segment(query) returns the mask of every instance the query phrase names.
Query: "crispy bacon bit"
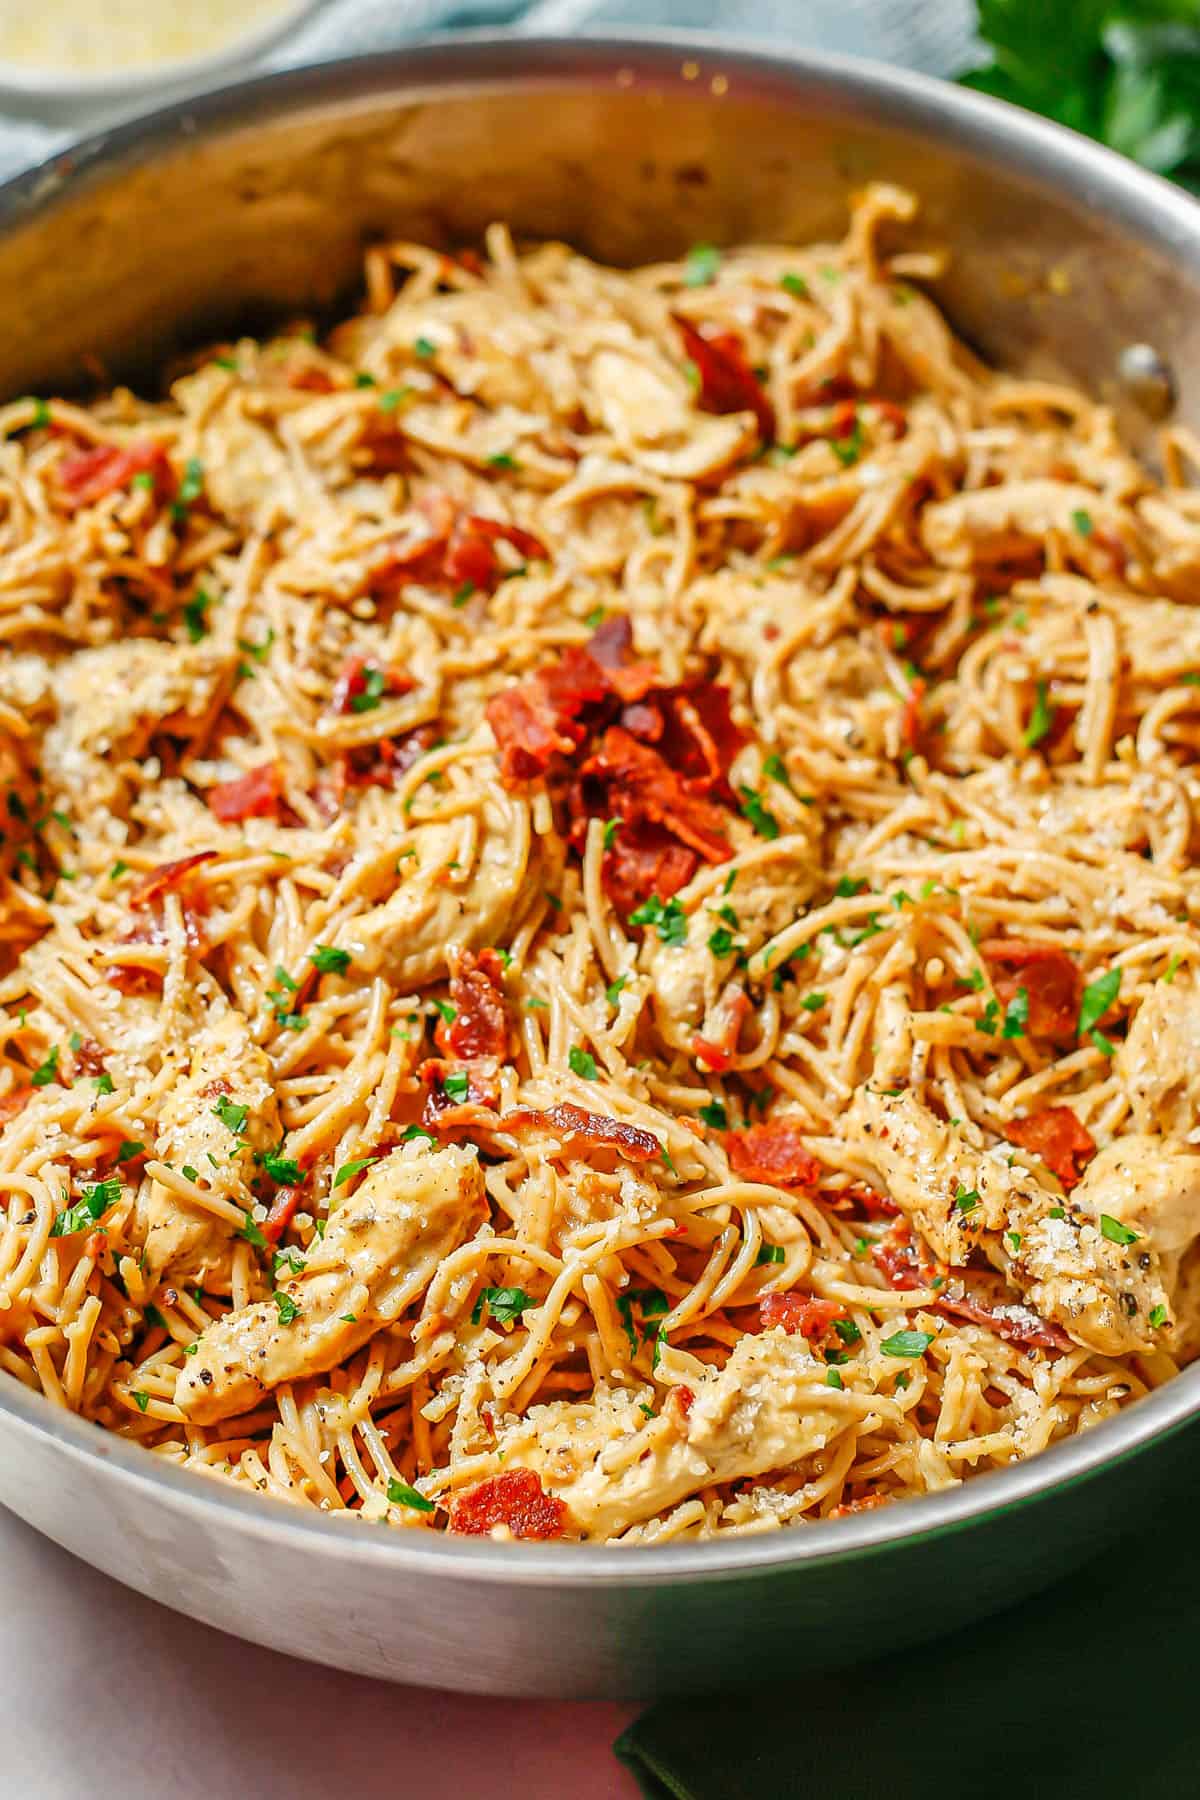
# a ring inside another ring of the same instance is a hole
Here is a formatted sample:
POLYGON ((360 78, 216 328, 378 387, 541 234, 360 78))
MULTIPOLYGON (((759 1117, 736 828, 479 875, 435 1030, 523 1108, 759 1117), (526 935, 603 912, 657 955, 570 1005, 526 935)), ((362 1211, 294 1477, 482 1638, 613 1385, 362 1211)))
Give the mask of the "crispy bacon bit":
POLYGON ((221 822, 239 822, 251 817, 277 816, 282 794, 282 779, 279 764, 273 761, 252 769, 240 776, 221 783, 209 790, 205 800, 211 813, 221 822))
POLYGON ((587 731, 577 722, 586 709, 608 698, 610 686, 606 673, 586 649, 571 648, 554 664, 548 665, 529 679, 497 694, 487 705, 486 714, 500 749, 502 778, 510 785, 523 783, 545 774, 556 756, 571 756, 584 740, 587 731))
POLYGON ((694 1391, 686 1385, 682 1384, 671 1389, 667 1398, 668 1404, 672 1405, 677 1413, 681 1423, 686 1422, 690 1415, 695 1398, 694 1391))
POLYGON ((980 946, 981 953, 991 966, 997 999, 1006 1007, 1022 987, 1028 992, 1028 1030, 1030 1035, 1068 1041, 1075 1036, 1080 1000, 1080 974, 1068 955, 1056 947, 1014 939, 986 939, 980 946))
POLYGON ((514 1538, 545 1540, 563 1537, 569 1521, 569 1514, 564 1502, 546 1493, 537 1474, 533 1470, 516 1468, 487 1479, 456 1498, 449 1506, 449 1530, 464 1535, 486 1535, 499 1526, 507 1527, 514 1538))
POLYGON ((800 1291, 766 1294, 759 1303, 759 1312, 762 1330, 781 1327, 789 1334, 800 1334, 810 1342, 820 1342, 835 1320, 846 1316, 845 1309, 837 1302, 815 1298, 800 1291))
POLYGON ((288 387, 294 390, 325 394, 335 391, 337 384, 327 370, 317 365, 292 363, 287 368, 285 377, 288 387))
POLYGON ((732 333, 706 334, 680 315, 672 313, 672 319, 683 339, 687 356, 698 372, 700 403, 708 411, 720 414, 742 411, 753 411, 764 443, 772 442, 775 435, 775 415, 769 399, 746 358, 740 340, 732 333))
POLYGON ((477 954, 462 950, 456 958, 450 982, 450 993, 455 1012, 452 1020, 440 1022, 435 1032, 435 1042, 447 1057, 462 1059, 489 1057, 505 1060, 509 1046, 509 1029, 503 991, 503 967, 495 949, 485 949, 477 954))
POLYGON ((427 1059, 421 1066, 420 1077, 427 1090, 421 1121, 424 1126, 440 1132, 448 1132, 477 1125, 495 1125, 494 1113, 500 1102, 499 1078, 490 1063, 459 1063, 438 1059, 427 1059), (455 1093, 463 1076, 466 1080, 465 1092, 455 1093), (451 1092, 446 1090, 447 1077, 451 1083, 451 1092))
POLYGON ((299 1187, 281 1187, 277 1191, 261 1227, 262 1234, 270 1244, 277 1244, 299 1208, 304 1197, 299 1187))
POLYGON ((693 1054, 711 1072, 723 1072, 728 1069, 736 1053, 743 1021, 753 1009, 752 1002, 739 985, 732 983, 727 986, 721 1000, 720 1009, 725 1015, 725 1028, 720 1039, 715 1041, 698 1035, 692 1041, 693 1054))
POLYGON ((91 1039, 81 1040, 78 1048, 70 1051, 74 1077, 97 1077, 105 1072, 104 1053, 100 1045, 91 1039))
POLYGON ((829 1512, 827 1518, 832 1519, 850 1516, 864 1511, 876 1509, 889 1503, 890 1496, 883 1493, 874 1493, 840 1503, 829 1512))
POLYGON ((1097 1147, 1089 1132, 1069 1106, 1060 1105, 1039 1110, 1022 1119, 1013 1120, 1004 1128, 1007 1139, 1033 1152, 1057 1177, 1068 1192, 1081 1180, 1087 1165, 1096 1154, 1097 1147))
POLYGON ((394 788, 399 778, 432 747, 436 739, 436 728, 431 725, 422 725, 401 737, 382 737, 370 743, 353 747, 339 757, 332 783, 324 790, 331 817, 336 816, 341 807, 347 789, 371 786, 394 788))
POLYGON ((918 1245, 914 1241, 907 1221, 893 1227, 886 1237, 872 1248, 872 1258, 893 1289, 905 1291, 929 1286, 945 1271, 925 1263, 918 1245))
POLYGON ((816 1188, 822 1173, 821 1165, 804 1146, 802 1134, 797 1127, 781 1122, 727 1132, 724 1136, 725 1149, 734 1171, 746 1179, 783 1187, 816 1188))
POLYGON ((596 751, 581 768, 583 782, 593 781, 604 785, 613 816, 625 822, 661 825, 706 862, 725 862, 733 852, 724 833, 725 820, 718 805, 691 791, 660 753, 643 744, 620 726, 609 727, 596 751))
POLYGON ((1024 1303, 1016 1303, 1010 1306, 989 1307, 971 1300, 964 1295, 946 1295, 934 1303, 930 1309, 945 1316, 961 1319, 990 1329, 1000 1337, 1021 1347, 1066 1350, 1072 1349, 1072 1340, 1058 1327, 1044 1320, 1024 1303))
POLYGON ((695 853, 676 841, 664 827, 647 824, 626 825, 623 821, 611 847, 604 854, 602 874, 605 888, 619 914, 626 916, 652 894, 665 901, 688 884, 694 874, 699 860, 695 853))
POLYGON ((346 659, 336 678, 330 700, 330 712, 341 715, 360 710, 354 703, 367 693, 368 675, 377 673, 383 677, 383 696, 394 697, 410 692, 416 684, 410 677, 389 667, 381 670, 367 658, 357 653, 346 659))
POLYGON ((57 470, 59 484, 66 502, 73 510, 93 504, 125 485, 138 473, 152 473, 156 492, 166 493, 173 489, 173 475, 165 450, 159 444, 143 443, 124 448, 114 445, 97 445, 63 459, 57 470))
POLYGON ((605 1115, 597 1115, 566 1102, 556 1104, 543 1111, 523 1109, 504 1115, 500 1121, 500 1130, 514 1131, 527 1126, 544 1129, 560 1137, 562 1152, 567 1155, 581 1153, 592 1147, 610 1148, 630 1162, 644 1162, 661 1155, 662 1146, 654 1135, 628 1123, 605 1115))
POLYGON ((0 1097, 0 1128, 19 1114, 32 1096, 33 1090, 31 1086, 20 1086, 11 1089, 0 1097))
POLYGON ((429 535, 390 551, 372 572, 375 586, 407 580, 459 589, 466 585, 478 591, 490 591, 505 573, 495 553, 494 544, 507 543, 525 560, 548 559, 549 551, 539 538, 522 528, 480 515, 459 513, 447 496, 438 494, 424 507, 431 526, 429 535))
POLYGON ((901 734, 904 743, 909 750, 916 750, 919 745, 923 722, 921 709, 927 686, 925 678, 916 675, 910 682, 903 708, 901 734))
POLYGON ((134 910, 148 908, 168 891, 179 890, 191 872, 206 862, 216 859, 219 853, 215 850, 205 850, 188 856, 161 864, 150 870, 136 885, 130 893, 128 904, 134 910))
POLYGON ((588 642, 587 652, 604 670, 610 687, 624 703, 633 704, 658 685, 658 672, 652 663, 631 661, 632 643, 632 625, 627 615, 613 614, 602 621, 588 642))

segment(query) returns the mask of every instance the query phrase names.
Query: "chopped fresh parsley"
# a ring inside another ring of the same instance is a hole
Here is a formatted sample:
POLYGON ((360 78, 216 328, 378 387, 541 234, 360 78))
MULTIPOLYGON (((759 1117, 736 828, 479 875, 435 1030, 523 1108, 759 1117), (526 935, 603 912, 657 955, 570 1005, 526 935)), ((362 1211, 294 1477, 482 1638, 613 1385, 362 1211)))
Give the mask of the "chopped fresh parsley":
POLYGON ((847 898, 856 896, 866 888, 867 884, 864 879, 848 877, 844 875, 839 880, 834 890, 834 897, 839 898, 847 898))
POLYGON ((1172 981, 1183 959, 1180 953, 1176 952, 1170 956, 1167 968, 1162 977, 1163 981, 1169 985, 1172 981))
POLYGON ((292 1324, 299 1315, 301 1310, 298 1304, 291 1296, 280 1290, 275 1290, 271 1296, 278 1309, 278 1319, 280 1325, 292 1324))
POLYGON ((184 624, 189 640, 193 643, 199 643, 208 631, 208 614, 213 602, 212 596, 202 587, 198 587, 193 595, 184 605, 182 612, 184 624))
POLYGON ((1152 1328, 1160 1329, 1168 1323, 1168 1312, 1165 1304, 1159 1303, 1152 1308, 1149 1314, 1149 1322, 1152 1328))
POLYGON ((55 1237, 69 1235, 85 1229, 102 1217, 105 1211, 119 1202, 122 1186, 117 1178, 109 1178, 84 1191, 82 1199, 57 1217, 52 1225, 50 1235, 55 1237))
POLYGON ((755 1260, 757 1266, 783 1263, 786 1257, 786 1253, 783 1246, 764 1242, 760 1247, 755 1260))
POLYGON ((569 1067, 574 1074, 584 1080, 593 1081, 598 1078, 598 1071, 594 1056, 575 1045, 571 1045, 568 1052, 569 1067))
POLYGON ((325 974, 335 973, 342 974, 349 968, 351 960, 350 953, 340 948, 319 944, 309 953, 309 960, 320 973, 325 974))
POLYGON ((278 1185, 293 1186, 301 1184, 304 1179, 304 1173, 299 1163, 276 1152, 267 1151, 260 1154, 256 1159, 273 1182, 278 1185))
POLYGON ((187 509, 202 495, 204 484, 204 472, 202 463, 197 458, 190 458, 186 463, 172 508, 173 517, 180 520, 186 515, 187 509))
POLYGON ((378 1155, 374 1155, 350 1161, 336 1170, 332 1187, 336 1188, 351 1180, 357 1174, 381 1160, 378 1155))
POLYGON ((970 1214, 980 1203, 980 1195, 976 1189, 966 1190, 959 1186, 954 1197, 956 1207, 964 1214, 970 1214))
POLYGON ((790 778, 781 757, 777 753, 772 753, 763 761, 763 771, 766 776, 780 784, 790 789, 791 785, 790 778))
POLYGON ((433 1003, 441 1018, 447 1024, 453 1023, 457 1016, 458 1009, 453 1003, 436 997, 433 1003))
POLYGON ((146 1412, 149 1402, 150 1395, 145 1390, 130 1390, 131 1397, 136 1404, 140 1412, 144 1414, 146 1412))
POLYGON ((469 1077, 466 1071, 451 1071, 444 1076, 441 1083, 442 1089, 446 1096, 455 1102, 462 1103, 467 1101, 469 1094, 470 1086, 469 1077))
POLYGON ((707 945, 710 952, 717 958, 725 958, 733 954, 735 947, 734 939, 730 931, 725 926, 719 926, 710 934, 707 945))
POLYGON ((1016 1256, 1019 1252, 1022 1240, 1020 1233, 1014 1230, 1004 1233, 1005 1241, 1011 1255, 1016 1256))
POLYGON ((686 942, 687 932, 687 916, 682 905, 675 896, 665 901, 653 895, 628 915, 628 923, 632 926, 654 926, 663 944, 679 946, 686 942))
POLYGON ((199 1176, 198 1171, 194 1166, 187 1164, 183 1164, 180 1171, 184 1178, 194 1183, 198 1180, 199 1176))
POLYGON ((780 287, 795 298, 808 298, 810 292, 807 282, 798 274, 789 272, 780 277, 780 287))
POLYGON ((912 1359, 921 1357, 933 1340, 933 1334, 915 1330, 902 1330, 883 1340, 880 1346, 882 1353, 891 1357, 912 1359))
POLYGON ((434 343, 422 334, 414 342, 413 348, 418 357, 425 360, 432 358, 436 353, 436 347, 434 343))
POLYGON ((246 1103, 234 1103, 225 1095, 221 1095, 211 1109, 212 1113, 235 1135, 240 1136, 244 1134, 249 1108, 246 1103))
POLYGON ((626 976, 619 976, 605 989, 605 996, 608 1004, 614 1008, 618 1007, 621 994, 627 983, 626 976))
POLYGON ((606 821, 603 828, 602 837, 603 849, 608 850, 613 847, 618 829, 621 821, 615 817, 606 821))
POLYGON ((1138 1241, 1140 1234, 1119 1220, 1107 1214, 1100 1214, 1100 1228, 1102 1236, 1107 1240, 1119 1246, 1128 1246, 1138 1241))
POLYGON ((376 666, 370 665, 363 670, 363 689, 350 697, 350 708, 353 713, 360 714, 378 708, 387 691, 387 676, 385 671, 376 666))
POLYGON ((119 1164, 131 1160, 141 1154, 144 1150, 145 1146, 142 1141, 132 1140, 122 1140, 119 1145, 117 1153, 117 1160, 119 1164))
POLYGON ((428 1513, 435 1511, 435 1504, 427 1499, 408 1483, 396 1478, 389 1478, 387 1485, 387 1499, 391 1504, 404 1506, 417 1512, 428 1513))
POLYGON ((402 1134, 401 1141, 405 1143, 419 1140, 423 1140, 430 1143, 435 1142, 434 1135, 417 1124, 410 1124, 402 1134))
POLYGON ((827 995, 823 992, 814 992, 803 996, 800 1003, 804 1010, 814 1013, 822 1009, 827 1004, 827 995))
POLYGON ((699 1110, 699 1119, 706 1126, 710 1128, 723 1131, 728 1129, 728 1115, 724 1102, 718 1099, 713 1099, 699 1110))
POLYGON ((31 1085, 36 1088, 47 1086, 57 1078, 58 1065, 60 1052, 59 1046, 55 1045, 49 1049, 43 1061, 31 1075, 31 1085))
POLYGON ((1002 1024, 1001 1035, 1003 1039, 1015 1039, 1024 1036, 1028 1022, 1029 1002, 1028 990, 1024 987, 1019 987, 1008 1003, 1002 1024))
POLYGON ((834 1321, 834 1330, 844 1345, 853 1345, 860 1342, 862 1336, 860 1328, 851 1320, 838 1319, 834 1321))
POLYGON ((403 386, 398 389, 385 391, 379 395, 378 406, 381 413, 388 414, 395 412, 410 397, 413 391, 409 386, 403 386))
POLYGON ((780 826, 776 817, 766 806, 757 790, 743 784, 738 789, 741 805, 741 811, 759 835, 768 840, 776 839, 780 834, 780 826))
POLYGON ((685 259, 683 277, 684 285, 695 288, 711 284, 715 280, 721 265, 721 252, 711 243, 698 243, 689 250, 685 259))
POLYGON ((1076 509, 1071 512, 1071 520, 1074 530, 1082 537, 1089 537, 1093 530, 1093 522, 1090 514, 1082 509, 1076 509))
POLYGON ((485 1287, 480 1293, 471 1312, 471 1322, 478 1325, 481 1321, 485 1305, 491 1318, 502 1324, 509 1324, 519 1321, 524 1311, 539 1304, 526 1291, 518 1287, 503 1288, 485 1287))
POLYGON ((844 1381, 837 1367, 829 1367, 826 1374, 825 1383, 828 1387, 839 1390, 844 1389, 844 1381))
POLYGON ((516 458, 508 453, 499 453, 487 457, 486 460, 489 466, 498 470, 507 471, 517 471, 520 466, 516 458))
POLYGON ((244 1212, 244 1224, 236 1234, 257 1249, 267 1249, 267 1240, 260 1227, 249 1212, 244 1212))
POLYGON ((1048 692, 1047 683, 1040 679, 1037 683, 1035 702, 1023 734, 1023 742, 1028 749, 1034 747, 1046 737, 1053 727, 1057 710, 1055 706, 1048 701, 1048 692))
POLYGON ((1082 995, 1077 1026, 1077 1035, 1082 1037, 1093 1029, 1117 999, 1121 984, 1122 972, 1119 967, 1114 967, 1095 979, 1085 987, 1082 995))

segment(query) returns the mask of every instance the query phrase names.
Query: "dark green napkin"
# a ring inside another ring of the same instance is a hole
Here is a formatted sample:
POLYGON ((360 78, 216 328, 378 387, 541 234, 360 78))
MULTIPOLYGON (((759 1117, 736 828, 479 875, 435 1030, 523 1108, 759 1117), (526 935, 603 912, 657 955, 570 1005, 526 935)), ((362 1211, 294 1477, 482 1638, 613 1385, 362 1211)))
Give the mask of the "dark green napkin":
POLYGON ((954 1636, 824 1676, 807 1676, 791 1686, 660 1703, 639 1718, 614 1746, 650 1800, 858 1800, 932 1800, 944 1794, 959 1800, 1110 1800, 1174 1800, 1200 1794, 1200 1684, 1195 1633, 1200 1633, 1200 1435, 1192 1430, 1192 1448, 1167 1503, 1156 1501, 1111 1550, 1051 1590, 954 1636))

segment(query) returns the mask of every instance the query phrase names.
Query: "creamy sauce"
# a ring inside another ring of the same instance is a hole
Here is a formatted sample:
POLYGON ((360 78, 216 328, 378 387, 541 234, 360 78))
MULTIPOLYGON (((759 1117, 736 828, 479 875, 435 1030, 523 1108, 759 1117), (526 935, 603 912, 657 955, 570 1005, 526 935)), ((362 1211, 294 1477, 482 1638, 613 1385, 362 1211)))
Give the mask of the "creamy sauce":
POLYGON ((0 6, 0 59, 26 69, 85 76, 99 76, 147 68, 218 51, 233 40, 248 35, 288 9, 288 0, 204 0, 200 4, 180 5, 177 0, 38 0, 30 7, 9 2, 0 6))

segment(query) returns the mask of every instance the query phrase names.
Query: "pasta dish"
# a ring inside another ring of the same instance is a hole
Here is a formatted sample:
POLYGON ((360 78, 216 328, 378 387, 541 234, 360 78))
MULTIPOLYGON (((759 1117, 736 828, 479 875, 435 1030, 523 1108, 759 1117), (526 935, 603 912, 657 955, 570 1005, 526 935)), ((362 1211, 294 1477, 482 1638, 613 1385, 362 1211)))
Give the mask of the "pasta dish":
POLYGON ((189 357, 159 398, 19 399, 0 409, 0 1360, 6 1375, 174 1464, 295 1504, 412 1530, 641 1544, 814 1523, 958 1484, 1095 1425, 1165 1381, 1200 1347, 1200 761, 1200 440, 1171 427, 1154 476, 1121 446, 1109 411, 1073 389, 986 370, 957 340, 922 285, 940 272, 907 193, 879 184, 860 194, 842 244, 693 250, 683 261, 623 271, 492 228, 481 255, 396 242, 369 251, 363 309, 324 336, 303 324, 189 357))

